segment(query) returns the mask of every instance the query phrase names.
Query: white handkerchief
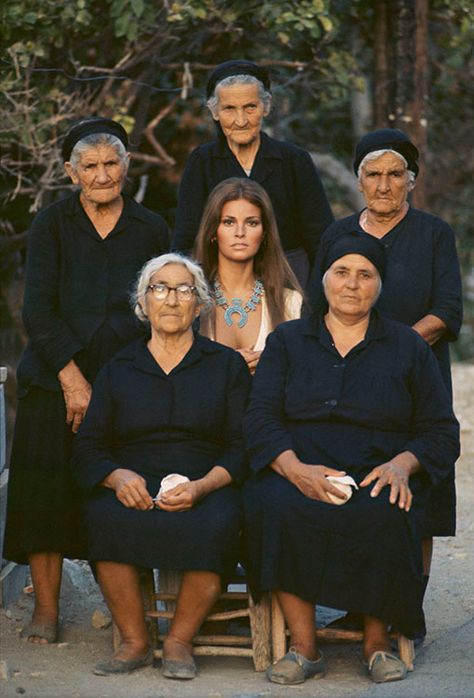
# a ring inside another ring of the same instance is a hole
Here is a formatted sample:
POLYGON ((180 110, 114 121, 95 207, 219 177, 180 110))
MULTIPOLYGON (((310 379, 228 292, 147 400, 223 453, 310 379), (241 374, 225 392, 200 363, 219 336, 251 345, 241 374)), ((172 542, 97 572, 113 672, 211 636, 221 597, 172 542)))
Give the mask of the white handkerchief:
POLYGON ((347 502, 351 498, 352 494, 352 487, 359 489, 354 479, 350 476, 346 475, 347 476, 326 476, 328 480, 333 483, 336 487, 346 494, 346 499, 341 498, 328 492, 327 494, 330 499, 333 503, 337 505, 341 505, 347 502))
POLYGON ((174 488, 179 484, 190 481, 188 477, 178 474, 174 473, 170 474, 163 478, 160 484, 160 488, 156 497, 155 500, 161 499, 162 494, 174 488))

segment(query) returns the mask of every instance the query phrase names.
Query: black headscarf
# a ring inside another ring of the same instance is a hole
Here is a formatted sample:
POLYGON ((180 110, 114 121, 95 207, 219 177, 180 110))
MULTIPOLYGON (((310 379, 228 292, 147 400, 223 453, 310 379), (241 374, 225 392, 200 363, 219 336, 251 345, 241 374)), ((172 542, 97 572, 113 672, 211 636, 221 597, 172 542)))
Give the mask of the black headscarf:
POLYGON ((104 133, 112 135, 118 138, 123 144, 126 150, 128 147, 128 135, 124 128, 117 122, 107 118, 99 117, 88 117, 77 122, 66 132, 62 146, 62 157, 64 162, 68 161, 74 147, 79 141, 85 137, 93 134, 104 133))
POLYGON ((271 87, 271 81, 269 71, 264 67, 260 66, 253 62, 242 59, 230 60, 220 64, 209 75, 206 87, 206 96, 208 100, 211 97, 217 84, 228 77, 236 75, 249 75, 255 77, 262 83, 266 90, 270 91, 271 87))
POLYGON ((384 149, 391 149, 403 156, 407 162, 409 170, 414 172, 415 176, 418 176, 419 169, 417 161, 419 156, 418 150, 405 133, 398 129, 383 128, 367 133, 358 143, 355 150, 354 171, 356 176, 361 162, 368 153, 384 149))
POLYGON ((344 256, 350 254, 358 254, 368 259, 376 268, 383 282, 385 273, 386 259, 385 249, 382 243, 375 237, 366 233, 355 231, 351 233, 346 233, 328 242, 326 249, 322 250, 323 255, 322 257, 321 272, 322 276, 331 266, 335 261, 344 256))

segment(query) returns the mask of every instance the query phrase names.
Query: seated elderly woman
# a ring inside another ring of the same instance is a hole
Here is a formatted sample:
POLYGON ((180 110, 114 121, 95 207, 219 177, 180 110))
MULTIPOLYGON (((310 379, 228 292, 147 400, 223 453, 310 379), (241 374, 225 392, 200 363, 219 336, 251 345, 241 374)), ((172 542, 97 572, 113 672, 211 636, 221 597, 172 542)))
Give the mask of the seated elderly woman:
POLYGON ((241 521, 240 494, 234 483, 242 478, 245 460, 241 439, 241 422, 251 379, 243 359, 235 351, 193 333, 192 322, 209 300, 209 293, 201 270, 195 263, 177 254, 167 254, 149 261, 143 268, 136 288, 135 313, 150 325, 151 337, 129 345, 104 367, 97 379, 87 415, 75 441, 73 467, 78 481, 86 491, 85 520, 89 536, 89 559, 95 564, 98 580, 121 636, 121 647, 112 659, 99 662, 94 671, 100 675, 125 673, 152 662, 136 566, 184 571, 176 612, 163 648, 163 673, 167 678, 190 679, 196 675, 191 642, 220 592, 220 578, 235 567, 241 521), (157 497, 163 477, 174 473, 190 478, 157 497))
POLYGON ((364 618, 363 659, 375 683, 406 678, 405 663, 390 653, 389 624, 411 639, 424 629, 422 606, 423 581, 419 519, 431 485, 442 479, 459 453, 458 426, 436 362, 427 343, 409 327, 381 317, 372 308, 381 289, 385 261, 382 243, 371 237, 355 234, 340 237, 328 248, 323 262, 326 309, 321 315, 281 324, 269 337, 254 378, 250 404, 244 420, 244 432, 250 451, 254 477, 246 485, 244 500, 248 536, 250 581, 256 597, 265 589, 276 592, 291 634, 291 650, 267 671, 271 682, 294 685, 325 671, 325 661, 315 645, 314 603, 361 613, 364 618), (358 488, 349 499, 330 477, 351 476, 358 488))

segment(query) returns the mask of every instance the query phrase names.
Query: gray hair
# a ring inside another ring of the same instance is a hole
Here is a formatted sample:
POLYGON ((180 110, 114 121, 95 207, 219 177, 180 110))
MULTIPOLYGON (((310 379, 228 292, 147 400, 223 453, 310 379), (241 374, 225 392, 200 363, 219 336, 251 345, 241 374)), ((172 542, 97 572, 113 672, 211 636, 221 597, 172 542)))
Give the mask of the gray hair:
POLYGON ((361 181, 362 167, 367 163, 377 159, 387 153, 397 156, 404 164, 407 169, 407 177, 408 191, 411 191, 415 187, 416 181, 416 174, 412 171, 408 169, 408 162, 402 154, 392 149, 386 148, 370 152, 363 158, 359 166, 357 173, 358 180, 361 181))
MULTIPOLYGON (((375 298, 372 304, 373 307, 380 296, 382 289, 382 280, 380 275, 378 269, 374 266, 375 271, 378 282, 378 286, 375 298)), ((327 299, 326 293, 327 279, 328 274, 331 269, 332 264, 325 272, 322 278, 322 284, 324 293, 327 299)))
POLYGON ((193 284, 196 289, 196 299, 197 305, 204 309, 208 309, 212 304, 210 292, 202 270, 198 263, 185 256, 178 253, 167 253, 151 259, 145 264, 139 273, 137 282, 134 290, 131 296, 131 302, 135 315, 143 322, 148 322, 148 318, 144 312, 141 303, 145 296, 151 279, 153 275, 165 266, 169 264, 180 264, 186 268, 193 278, 193 284))
POLYGON ((118 157, 125 169, 128 169, 128 161, 127 152, 121 140, 112 134, 104 133, 98 133, 85 136, 77 142, 71 152, 69 160, 74 170, 76 170, 81 157, 87 150, 92 149, 100 145, 106 145, 114 148, 118 157))
POLYGON ((225 78, 216 84, 216 86, 212 95, 208 100, 206 104, 215 119, 216 114, 216 110, 219 103, 218 88, 223 87, 229 87, 238 84, 250 84, 257 85, 259 92, 259 97, 264 106, 264 115, 266 116, 270 112, 272 101, 272 96, 270 92, 266 90, 262 82, 254 76, 246 74, 242 74, 240 75, 233 75, 225 78))

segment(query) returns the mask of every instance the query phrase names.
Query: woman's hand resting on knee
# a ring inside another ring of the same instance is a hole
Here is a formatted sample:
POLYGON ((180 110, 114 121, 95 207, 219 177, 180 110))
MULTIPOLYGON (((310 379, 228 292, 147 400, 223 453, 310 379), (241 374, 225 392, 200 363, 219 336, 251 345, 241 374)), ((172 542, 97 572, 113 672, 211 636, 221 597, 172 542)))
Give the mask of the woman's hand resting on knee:
POLYGON ((392 505, 398 503, 398 507, 408 512, 412 506, 413 496, 409 486, 409 479, 410 475, 420 470, 420 464, 416 457, 408 451, 399 454, 389 461, 374 468, 360 483, 360 487, 366 487, 375 481, 375 484, 371 491, 371 496, 376 498, 384 486, 390 486, 390 496, 389 500, 392 505))

